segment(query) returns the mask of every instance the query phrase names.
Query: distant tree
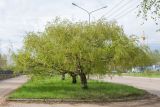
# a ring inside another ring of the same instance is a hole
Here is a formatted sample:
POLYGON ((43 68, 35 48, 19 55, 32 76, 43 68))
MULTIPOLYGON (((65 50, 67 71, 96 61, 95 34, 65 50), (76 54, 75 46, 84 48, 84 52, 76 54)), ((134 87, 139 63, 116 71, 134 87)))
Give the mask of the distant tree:
POLYGON ((0 69, 4 69, 7 65, 7 56, 4 54, 0 54, 0 69))
POLYGON ((40 33, 35 33, 33 32, 28 34, 24 40, 24 45, 23 49, 13 56, 14 58, 16 69, 24 72, 30 74, 41 74, 39 75, 51 74, 59 72, 59 73, 63 74, 67 73, 71 75, 73 79, 73 83, 76 82, 76 76, 79 75, 81 80, 82 88, 87 89, 87 81, 86 74, 105 74, 110 73, 114 70, 119 73, 125 70, 131 69, 133 66, 146 65, 150 63, 150 59, 149 52, 146 48, 140 46, 132 40, 129 39, 124 33, 122 28, 115 23, 107 22, 103 20, 100 20, 96 22, 92 22, 90 26, 85 22, 80 22, 74 23, 67 20, 63 20, 57 19, 47 25, 44 32, 40 33))
POLYGON ((160 63, 160 52, 157 50, 155 50, 151 52, 151 55, 153 59, 153 64, 157 64, 160 63))

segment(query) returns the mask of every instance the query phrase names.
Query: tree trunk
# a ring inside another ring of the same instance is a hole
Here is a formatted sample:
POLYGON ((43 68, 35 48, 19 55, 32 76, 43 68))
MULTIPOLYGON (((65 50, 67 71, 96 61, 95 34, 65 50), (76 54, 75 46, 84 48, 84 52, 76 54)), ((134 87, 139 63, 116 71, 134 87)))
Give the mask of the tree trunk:
POLYGON ((75 74, 73 74, 72 77, 72 83, 75 84, 77 83, 77 79, 75 74))
POLYGON ((77 83, 77 75, 74 73, 70 73, 70 75, 72 78, 72 83, 75 84, 77 83))
POLYGON ((78 54, 77 56, 76 54, 77 66, 77 70, 79 74, 81 82, 82 87, 83 89, 87 89, 88 88, 86 75, 83 71, 83 67, 81 65, 81 59, 78 54))
POLYGON ((78 75, 80 75, 81 83, 83 89, 87 89, 88 88, 86 75, 86 74, 82 72, 78 75))
POLYGON ((65 80, 65 73, 62 73, 62 80, 65 80))

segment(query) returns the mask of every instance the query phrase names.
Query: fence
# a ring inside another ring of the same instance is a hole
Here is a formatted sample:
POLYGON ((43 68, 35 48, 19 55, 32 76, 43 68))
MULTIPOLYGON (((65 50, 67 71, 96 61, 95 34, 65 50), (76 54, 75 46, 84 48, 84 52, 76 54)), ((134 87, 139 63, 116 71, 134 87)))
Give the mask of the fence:
POLYGON ((7 70, 0 70, 0 80, 9 79, 7 78, 12 78, 19 75, 20 74, 14 74, 13 71, 7 70))

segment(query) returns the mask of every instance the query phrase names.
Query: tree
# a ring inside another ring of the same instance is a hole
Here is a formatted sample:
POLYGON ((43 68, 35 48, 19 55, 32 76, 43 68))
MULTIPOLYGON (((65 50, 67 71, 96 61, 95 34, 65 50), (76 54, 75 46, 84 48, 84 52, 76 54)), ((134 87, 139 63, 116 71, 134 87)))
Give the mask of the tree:
POLYGON ((142 0, 141 5, 140 3, 140 8, 139 15, 140 15, 145 19, 147 20, 149 15, 156 23, 158 26, 160 15, 160 1, 158 0, 142 0))
POLYGON ((15 65, 18 66, 17 68, 26 73, 33 74, 38 74, 42 75, 47 74, 52 74, 58 72, 62 74, 67 73, 71 75, 73 79, 73 83, 77 82, 76 81, 76 76, 79 75, 82 84, 82 88, 87 89, 87 81, 86 74, 102 74, 111 73, 114 69, 118 72, 122 72, 122 71, 130 69, 134 66, 143 65, 150 61, 149 53, 142 47, 137 44, 131 40, 124 34, 123 29, 116 24, 117 23, 108 22, 101 20, 91 23, 90 26, 85 22, 80 22, 74 23, 67 20, 63 20, 57 19, 52 22, 48 23, 46 27, 44 32, 40 33, 35 33, 33 32, 28 34, 24 40, 24 46, 22 50, 13 56, 15 60, 15 65), (140 59, 143 58, 144 60, 140 59))
POLYGON ((153 63, 155 64, 159 64, 160 60, 160 54, 158 50, 155 50, 151 52, 151 55, 153 59, 153 63))
POLYGON ((4 54, 0 54, 0 69, 5 69, 3 68, 7 67, 7 56, 4 54))

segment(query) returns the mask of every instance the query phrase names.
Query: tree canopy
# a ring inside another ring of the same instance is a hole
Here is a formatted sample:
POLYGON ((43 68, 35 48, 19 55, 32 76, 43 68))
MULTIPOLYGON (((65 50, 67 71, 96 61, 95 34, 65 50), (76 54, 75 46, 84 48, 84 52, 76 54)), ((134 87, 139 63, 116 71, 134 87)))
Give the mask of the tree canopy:
POLYGON ((79 75, 81 79, 82 87, 87 89, 87 81, 86 74, 104 74, 111 73, 114 69, 114 71, 121 72, 132 68, 136 66, 144 66, 150 64, 151 62, 150 54, 148 49, 141 46, 132 40, 127 37, 122 28, 117 25, 116 23, 112 22, 106 22, 105 20, 101 20, 93 22, 89 25, 85 22, 78 22, 74 23, 68 20, 57 19, 47 24, 44 32, 38 33, 32 32, 27 34, 27 35, 24 39, 24 47, 18 53, 14 55, 15 66, 18 71, 22 71, 28 74, 39 74, 41 75, 58 73, 68 73, 72 75, 79 75))
POLYGON ((148 18, 148 16, 153 19, 156 23, 157 24, 159 24, 160 12, 160 0, 142 0, 141 4, 140 5, 140 14, 143 18, 147 20, 148 18))

